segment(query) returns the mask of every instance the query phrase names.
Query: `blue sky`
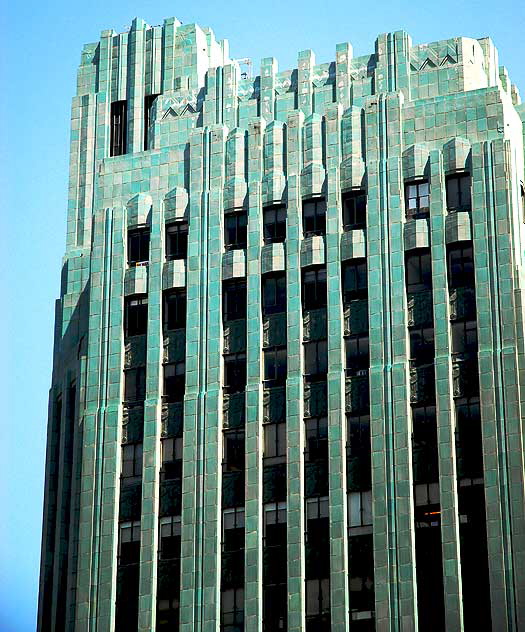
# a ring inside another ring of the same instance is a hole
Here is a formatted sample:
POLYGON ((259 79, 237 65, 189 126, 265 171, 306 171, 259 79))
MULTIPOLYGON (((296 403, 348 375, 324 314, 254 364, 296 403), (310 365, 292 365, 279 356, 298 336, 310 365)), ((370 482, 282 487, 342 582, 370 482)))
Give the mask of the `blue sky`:
POLYGON ((507 66, 512 80, 525 92, 525 3, 521 0, 477 0, 398 3, 394 1, 358 2, 350 0, 335 0, 331 3, 292 0, 266 3, 242 1, 183 3, 92 0, 85 2, 11 0, 9 8, 0 9, 0 72, 3 78, 0 100, 0 146, 3 160, 0 175, 2 226, 0 233, 2 309, 0 383, 4 392, 0 429, 0 630, 6 632, 35 630, 41 527, 47 403, 51 374, 54 302, 59 292, 60 268, 64 247, 68 160, 70 101, 75 89, 75 76, 82 44, 98 40, 101 29, 126 30, 135 15, 154 25, 173 15, 185 23, 195 22, 212 28, 218 38, 229 38, 232 57, 252 57, 256 73, 261 57, 275 56, 281 69, 295 67, 298 50, 313 48, 318 63, 333 60, 336 43, 351 41, 356 57, 373 51, 376 34, 401 29, 408 31, 416 44, 457 36, 492 37, 500 53, 500 63, 507 66))

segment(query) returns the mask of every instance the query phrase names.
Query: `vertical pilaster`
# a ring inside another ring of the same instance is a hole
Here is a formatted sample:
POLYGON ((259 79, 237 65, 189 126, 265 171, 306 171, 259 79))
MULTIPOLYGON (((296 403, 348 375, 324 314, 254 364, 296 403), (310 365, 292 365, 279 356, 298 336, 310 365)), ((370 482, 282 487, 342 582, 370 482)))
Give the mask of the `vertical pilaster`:
POLYGON ((430 153, 430 180, 431 198, 430 205, 433 307, 435 358, 436 408, 438 444, 442 555, 443 559, 443 579, 446 631, 459 632, 463 629, 463 610, 457 482, 457 468, 455 444, 455 421, 452 382, 449 296, 447 282, 447 257, 445 235, 446 194, 444 184, 444 170, 441 152, 436 150, 430 153))
POLYGON ((221 258, 223 247, 223 200, 225 149, 227 130, 224 126, 218 125, 210 128, 210 179, 208 283, 207 288, 209 306, 207 336, 208 340, 207 361, 206 432, 204 506, 204 540, 202 566, 204 570, 203 579, 204 621, 202 629, 206 632, 216 632, 217 623, 220 619, 220 584, 221 500, 222 478, 221 460, 222 452, 222 420, 223 416, 222 395, 222 343, 223 339, 222 318, 222 282, 221 258))
POLYGON ((204 448, 205 404, 205 384, 207 365, 207 324, 209 308, 207 293, 208 249, 208 167, 209 157, 208 130, 200 128, 192 131, 190 138, 190 176, 192 187, 189 197, 189 225, 187 271, 186 384, 184 408, 183 463, 181 547, 181 573, 180 624, 181 632, 200 632, 202 597, 201 587, 202 555, 202 531, 204 525, 202 511, 204 448))
POLYGON ((305 624, 305 557, 304 482, 303 381, 301 285, 300 247, 301 233, 301 192, 300 179, 302 148, 302 126, 304 119, 302 112, 295 112, 289 116, 287 128, 288 154, 288 193, 286 259, 287 281, 287 375, 286 397, 287 425, 287 468, 288 473, 287 508, 288 576, 288 632, 303 632, 305 624))
POLYGON ((147 348, 146 369, 146 398, 144 404, 143 460, 141 515, 141 541, 138 630, 146 632, 155 629, 157 606, 156 601, 159 531, 160 440, 161 432, 161 400, 160 396, 162 392, 161 369, 163 345, 162 332, 162 269, 164 258, 164 222, 161 202, 154 202, 151 212, 149 263, 147 348))
POLYGON ((262 346, 260 261, 262 238, 262 201, 261 190, 264 119, 255 119, 248 125, 248 238, 246 264, 247 276, 247 354, 246 421, 245 434, 246 456, 245 531, 245 629, 255 632, 262 631, 262 590, 263 570, 262 547, 263 526, 262 519, 262 376, 261 350, 262 346))
POLYGON ((339 168, 341 154, 339 142, 342 108, 340 104, 327 107, 326 118, 327 178, 327 213, 325 245, 327 280, 328 358, 328 374, 327 378, 328 400, 329 489, 330 549, 330 599, 332 630, 339 632, 349 632, 348 549, 346 458, 346 429, 343 346, 343 322, 341 275, 340 244, 342 229, 342 222, 339 168))
POLYGON ((505 394, 503 390, 502 340, 500 280, 498 272, 499 260, 495 237, 498 232, 496 226, 495 154, 493 143, 475 143, 472 149, 473 186, 472 223, 474 259, 476 275, 476 298, 478 333, 478 356, 480 383, 480 402, 481 408, 488 558, 489 562, 491 609, 493 621, 506 630, 515 630, 515 598, 513 584, 512 556, 510 544, 510 511, 508 493, 508 451, 505 433, 505 394))
POLYGON ((312 50, 306 50, 299 53, 298 62, 298 108, 306 117, 313 113, 313 70, 315 63, 315 56, 312 50))
POLYGON ((131 29, 129 33, 128 58, 127 62, 128 72, 127 82, 128 106, 128 152, 131 153, 143 151, 144 145, 144 107, 145 85, 146 35, 146 23, 142 20, 135 18, 132 23, 131 29))

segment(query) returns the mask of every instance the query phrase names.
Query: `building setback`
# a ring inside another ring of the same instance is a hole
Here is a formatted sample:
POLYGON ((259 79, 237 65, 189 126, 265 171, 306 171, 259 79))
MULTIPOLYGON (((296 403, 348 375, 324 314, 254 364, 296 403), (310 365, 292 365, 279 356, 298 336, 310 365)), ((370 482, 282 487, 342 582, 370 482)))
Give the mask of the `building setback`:
POLYGON ((353 57, 350 44, 338 44, 333 62, 317 64, 312 50, 299 52, 297 69, 279 72, 274 58, 262 59, 259 77, 252 77, 250 62, 230 59, 227 42, 215 40, 212 30, 170 19, 155 28, 136 18, 128 32, 103 31, 99 42, 84 46, 72 110, 67 246, 56 313, 53 379, 50 398, 38 629, 42 631, 324 632, 525 631, 524 336, 525 261, 523 107, 490 39, 457 38, 415 47, 404 31, 380 35, 370 56, 353 57))

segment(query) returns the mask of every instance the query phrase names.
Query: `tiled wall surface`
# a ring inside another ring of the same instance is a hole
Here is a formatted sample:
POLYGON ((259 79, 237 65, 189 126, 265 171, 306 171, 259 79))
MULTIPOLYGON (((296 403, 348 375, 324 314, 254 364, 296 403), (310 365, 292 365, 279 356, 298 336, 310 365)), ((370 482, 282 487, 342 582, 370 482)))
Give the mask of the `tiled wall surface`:
POLYGON ((523 203, 525 111, 490 39, 457 38, 415 47, 405 32, 379 35, 372 55, 353 58, 351 44, 337 44, 334 62, 317 64, 312 50, 299 52, 297 69, 279 72, 274 58, 262 59, 259 76, 244 79, 238 62, 229 59, 227 41, 216 42, 212 30, 170 19, 153 28, 136 18, 128 33, 103 32, 99 42, 84 46, 72 110, 67 246, 56 313, 54 365, 50 402, 39 617, 39 630, 114 630, 116 617, 123 434, 129 416, 123 388, 127 348, 123 330, 125 296, 148 295, 143 411, 137 630, 156 630, 162 435, 166 406, 163 397, 163 291, 185 287, 187 298, 181 497, 180 631, 220 630, 223 419, 223 281, 243 278, 247 285, 245 424, 245 547, 244 630, 263 631, 263 324, 261 318, 261 274, 286 271, 287 577, 287 629, 292 632, 308 629, 305 584, 304 323, 301 314, 301 273, 325 265, 327 276, 327 372, 331 630, 418 631, 416 543, 411 403, 414 374, 409 361, 409 307, 405 284, 406 253, 429 248, 432 265, 432 298, 442 576, 443 631, 468 630, 462 583, 458 462, 447 250, 456 243, 473 243, 483 464, 482 483, 485 501, 491 630, 525 630, 524 339, 525 228, 523 203), (375 607, 366 622, 357 619, 349 597, 346 390, 341 264, 366 257, 368 273, 369 379, 375 607), (406 219, 404 182, 424 179, 430 184, 430 217, 406 219), (446 176, 467 172, 472 177, 472 203, 469 211, 447 211, 446 176), (367 213, 365 229, 343 231, 343 194, 356 189, 367 191, 367 213), (302 200, 321 195, 326 199, 326 234, 302 237, 302 200), (127 101, 126 154, 110 157, 110 103, 127 101), (286 242, 263 245, 263 207, 278 204, 286 206, 286 242), (166 224, 185 218, 189 224, 187 259, 166 261, 166 224), (243 249, 224 250, 225 212, 247 210, 247 245, 243 249), (128 267, 128 230, 149 226, 148 265, 128 267), (146 131, 144 105, 147 95, 157 95, 146 131))

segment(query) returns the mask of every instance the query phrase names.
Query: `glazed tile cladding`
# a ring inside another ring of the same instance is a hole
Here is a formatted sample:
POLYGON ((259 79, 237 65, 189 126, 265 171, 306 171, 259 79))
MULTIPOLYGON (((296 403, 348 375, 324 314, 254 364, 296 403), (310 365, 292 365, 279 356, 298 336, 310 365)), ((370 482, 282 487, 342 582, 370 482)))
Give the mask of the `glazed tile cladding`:
POLYGON ((279 71, 275 58, 265 58, 255 78, 249 60, 230 59, 227 41, 217 41, 211 30, 169 19, 154 28, 136 18, 128 32, 103 31, 99 42, 84 46, 72 108, 67 246, 56 313, 54 365, 50 397, 38 630, 51 631, 315 632, 525 630, 524 341, 525 226, 524 221, 524 108, 490 39, 457 38, 416 47, 404 31, 379 35, 372 54, 354 58, 350 43, 336 45, 334 61, 317 65, 313 51, 301 51, 294 70, 279 71))

